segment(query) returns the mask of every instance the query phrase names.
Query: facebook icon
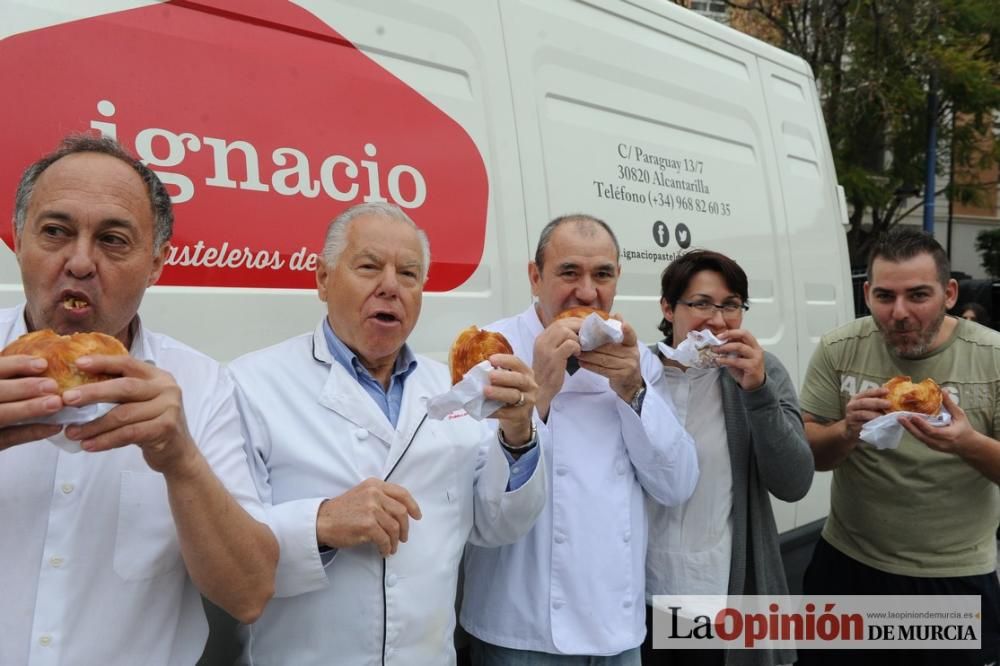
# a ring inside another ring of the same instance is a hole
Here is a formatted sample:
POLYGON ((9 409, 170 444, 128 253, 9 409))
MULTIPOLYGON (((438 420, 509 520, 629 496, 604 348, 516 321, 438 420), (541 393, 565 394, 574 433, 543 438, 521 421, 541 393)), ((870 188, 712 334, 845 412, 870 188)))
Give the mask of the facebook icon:
POLYGON ((661 221, 656 221, 653 226, 653 237, 658 246, 665 247, 669 244, 670 238, 669 230, 666 224, 661 221))

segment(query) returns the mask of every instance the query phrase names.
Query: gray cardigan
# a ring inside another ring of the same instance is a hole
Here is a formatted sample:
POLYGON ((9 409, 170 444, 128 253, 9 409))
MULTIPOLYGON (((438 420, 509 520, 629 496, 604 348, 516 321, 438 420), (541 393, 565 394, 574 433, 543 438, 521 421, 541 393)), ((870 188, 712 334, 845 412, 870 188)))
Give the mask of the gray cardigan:
MULTIPOLYGON (((805 435, 796 393, 787 372, 775 355, 765 352, 766 383, 754 391, 744 391, 727 371, 721 372, 721 391, 732 473, 732 555, 728 590, 731 595, 769 594, 782 595, 788 592, 769 494, 788 502, 797 501, 806 495, 812 482, 814 467, 813 457, 805 435)), ((796 656, 795 651, 734 650, 726 653, 726 664, 768 666, 794 663, 796 656)))

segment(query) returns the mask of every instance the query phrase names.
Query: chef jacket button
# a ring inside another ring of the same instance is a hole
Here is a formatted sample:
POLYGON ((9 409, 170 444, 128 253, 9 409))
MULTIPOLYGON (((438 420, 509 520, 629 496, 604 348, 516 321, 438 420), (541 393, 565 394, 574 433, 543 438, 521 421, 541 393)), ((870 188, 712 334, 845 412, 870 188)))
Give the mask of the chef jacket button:
POLYGON ((71 494, 74 490, 74 485, 70 483, 63 483, 61 486, 61 491, 65 494, 71 494))
POLYGON ((39 644, 44 647, 51 645, 52 641, 52 637, 48 634, 42 634, 39 639, 39 644))
POLYGON ((556 470, 556 474, 559 476, 564 476, 566 475, 568 471, 566 467, 558 467, 556 470))
POLYGON ((554 538, 555 543, 560 544, 564 543, 566 539, 565 538, 562 534, 556 534, 554 538))
POLYGON ((389 574, 386 578, 386 586, 391 587, 395 586, 398 577, 394 574, 389 574))
POLYGON ((358 429, 354 432, 358 440, 365 440, 368 436, 368 431, 364 429, 358 429))
POLYGON ((62 566, 64 562, 63 558, 56 556, 52 556, 49 561, 51 566, 57 568, 62 566))
POLYGON ((625 600, 623 603, 623 607, 627 609, 631 608, 632 606, 632 601, 630 600, 625 600))
POLYGON ((560 600, 554 600, 552 604, 553 608, 557 610, 562 608, 564 604, 564 602, 560 600))
POLYGON ((625 532, 627 533, 624 533, 622 538, 625 543, 629 543, 630 539, 630 532, 625 532))

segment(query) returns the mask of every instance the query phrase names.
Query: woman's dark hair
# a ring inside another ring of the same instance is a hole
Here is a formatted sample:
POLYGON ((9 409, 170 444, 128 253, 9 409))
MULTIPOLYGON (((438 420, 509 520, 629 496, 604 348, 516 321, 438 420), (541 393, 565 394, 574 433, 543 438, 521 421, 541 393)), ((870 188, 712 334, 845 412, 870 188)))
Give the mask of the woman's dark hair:
POLYGON ((988 312, 984 306, 976 302, 968 302, 960 307, 957 312, 962 317, 966 311, 971 311, 974 316, 973 320, 982 325, 988 327, 992 327, 992 323, 988 312))
MULTIPOLYGON (((707 250, 692 250, 672 261, 663 272, 661 276, 661 300, 666 301, 673 310, 695 275, 702 271, 708 270, 720 274, 729 289, 738 295, 745 304, 749 301, 747 275, 734 260, 718 252, 707 250)), ((672 338, 672 324, 664 318, 658 327, 667 339, 672 338)))

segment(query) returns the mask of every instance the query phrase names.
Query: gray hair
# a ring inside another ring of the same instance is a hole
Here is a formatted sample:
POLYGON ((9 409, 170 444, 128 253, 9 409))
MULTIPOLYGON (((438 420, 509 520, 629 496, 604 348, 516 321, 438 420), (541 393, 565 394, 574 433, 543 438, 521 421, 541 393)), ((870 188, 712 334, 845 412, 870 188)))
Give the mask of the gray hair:
POLYGON ((547 224, 541 232, 536 249, 534 261, 540 272, 543 267, 545 249, 550 243, 552 235, 557 228, 567 222, 577 222, 577 230, 585 233, 590 225, 596 225, 606 231, 614 244, 616 255, 616 262, 620 262, 621 252, 618 239, 608 224, 602 220, 587 214, 575 213, 557 217, 547 224))
POLYGON ((329 224, 326 234, 322 254, 323 260, 330 269, 335 266, 347 244, 347 236, 351 222, 357 218, 365 216, 377 216, 407 224, 416 231, 421 245, 423 279, 425 283, 429 274, 430 260, 430 246, 427 234, 399 207, 393 204, 385 202, 372 202, 359 204, 346 209, 329 224))
POLYGON ((44 156, 28 167, 23 173, 16 190, 14 215, 12 221, 15 236, 19 237, 25 226, 27 219, 27 210, 37 181, 43 172, 61 158, 78 153, 95 153, 107 155, 118 159, 133 168, 145 184, 150 203, 154 221, 154 236, 153 249, 156 253, 172 236, 174 218, 169 194, 156 173, 127 151, 114 139, 83 134, 76 134, 65 137, 56 150, 44 156))

